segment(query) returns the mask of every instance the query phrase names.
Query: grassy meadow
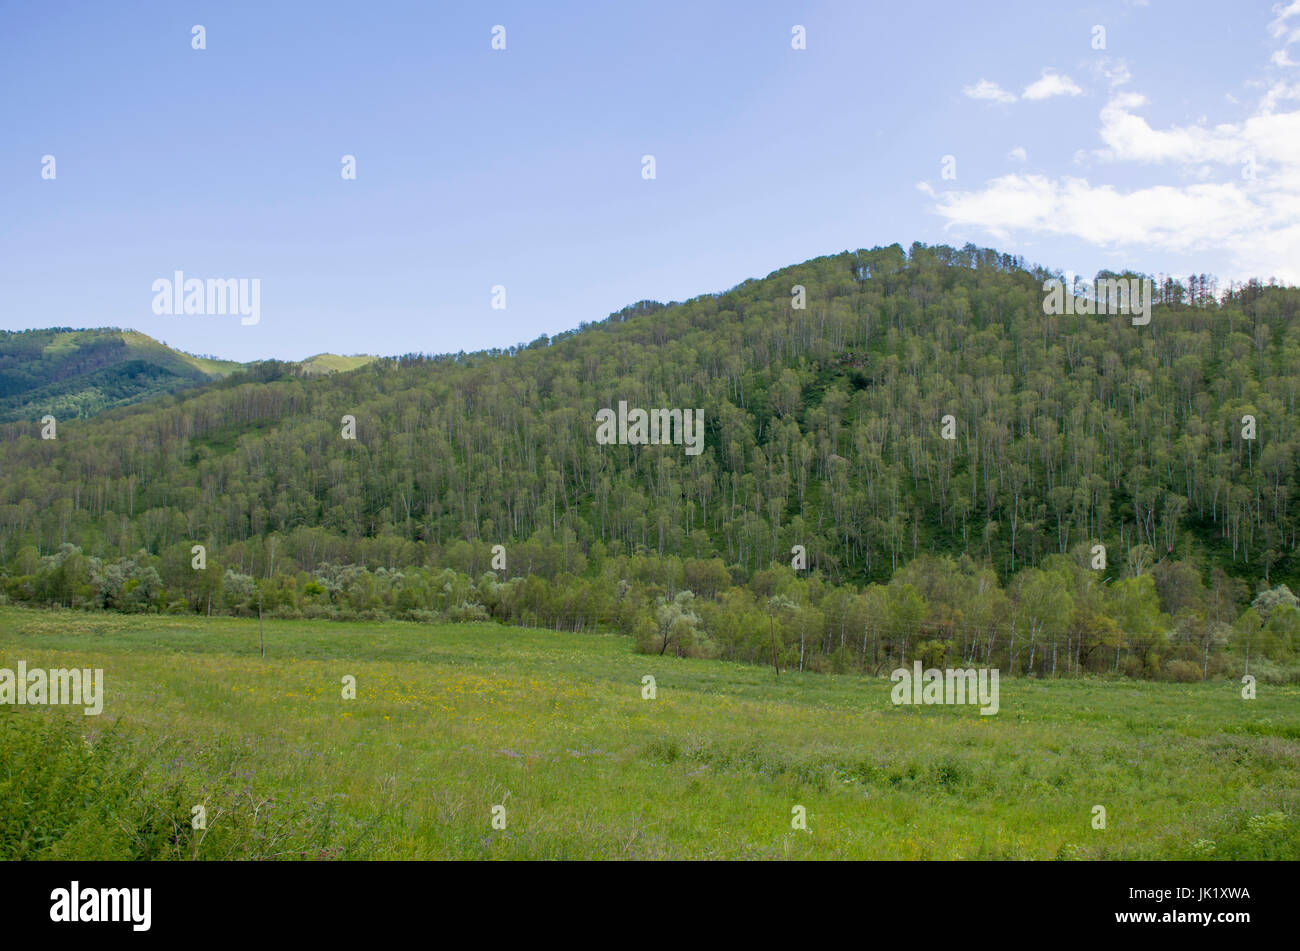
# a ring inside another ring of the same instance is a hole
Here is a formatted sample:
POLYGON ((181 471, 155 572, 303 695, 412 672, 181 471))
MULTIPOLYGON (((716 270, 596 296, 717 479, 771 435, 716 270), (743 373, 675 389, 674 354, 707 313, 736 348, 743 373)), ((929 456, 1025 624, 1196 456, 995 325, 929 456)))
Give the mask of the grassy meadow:
POLYGON ((785 672, 728 663, 635 654, 630 639, 492 625, 266 621, 266 659, 259 657, 257 620, 127 616, 0 607, 0 666, 103 668, 105 712, 92 718, 75 708, 0 707, 0 858, 1019 859, 1300 858, 1300 687, 1259 685, 1257 700, 1243 701, 1235 681, 1188 685, 1115 680, 1002 680, 1000 713, 981 717, 976 706, 895 707, 888 680, 785 672), (794 806, 806 808, 807 831, 791 828, 794 806), (642 699, 642 677, 656 677, 657 698, 642 699), (206 830, 192 829, 193 806, 206 808, 206 830), (356 699, 342 699, 344 676, 356 677, 356 699), (1106 829, 1093 829, 1093 806, 1106 807, 1106 829), (504 805, 505 829, 493 829, 492 806, 504 805))

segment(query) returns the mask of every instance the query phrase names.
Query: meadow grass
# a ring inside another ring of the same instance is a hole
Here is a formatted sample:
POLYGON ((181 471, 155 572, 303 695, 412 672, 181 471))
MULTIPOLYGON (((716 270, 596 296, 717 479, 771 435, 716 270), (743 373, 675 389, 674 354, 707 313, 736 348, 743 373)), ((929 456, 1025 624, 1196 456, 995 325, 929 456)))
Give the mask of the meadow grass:
POLYGON ((0 708, 1 792, 65 815, 43 820, 40 835, 13 831, 30 815, 11 803, 7 831, 0 813, 0 857, 160 857, 648 859, 1013 859, 1300 858, 1300 687, 1261 685, 1250 702, 1232 680, 1189 685, 1118 680, 1002 680, 1000 713, 982 717, 975 706, 894 706, 888 679, 793 673, 731 663, 636 654, 629 638, 473 624, 265 621, 266 659, 259 657, 257 620, 127 616, 0 607, 0 666, 104 668, 105 706, 99 718, 72 709, 0 708), (67 772, 87 769, 103 736, 129 748, 129 767, 89 789, 67 772), (44 778, 39 754, 75 737, 63 775, 44 778), (190 808, 202 802, 208 813, 207 833, 189 830, 190 808), (795 805, 806 808, 808 831, 791 829, 795 805), (356 677, 356 700, 342 699, 343 676, 356 677), (657 680, 657 698, 642 700, 642 677, 657 680), (505 805, 506 829, 492 828, 493 805, 505 805), (1093 806, 1106 808, 1106 829, 1093 829, 1093 806))

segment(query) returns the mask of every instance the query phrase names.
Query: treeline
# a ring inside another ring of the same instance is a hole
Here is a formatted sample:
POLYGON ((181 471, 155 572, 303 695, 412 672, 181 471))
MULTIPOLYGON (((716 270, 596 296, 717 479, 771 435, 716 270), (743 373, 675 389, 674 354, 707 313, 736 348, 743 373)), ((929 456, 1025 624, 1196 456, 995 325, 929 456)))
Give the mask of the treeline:
POLYGON ((1253 591, 1215 567, 1207 575, 1188 562, 1165 560, 1131 574, 1094 570, 1088 548, 1045 558, 1041 566, 1020 569, 1004 587, 993 570, 968 558, 920 556, 884 584, 842 585, 782 564, 749 574, 724 560, 610 552, 598 544, 585 554, 571 536, 560 540, 534 539, 502 553, 483 542, 458 541, 434 553, 437 563, 391 569, 322 561, 307 572, 284 556, 257 575, 227 554, 198 568, 190 545, 108 562, 67 543, 50 556, 26 547, 0 579, 0 600, 23 604, 185 615, 197 613, 344 620, 487 621, 581 631, 615 631, 634 637, 640 652, 732 659, 789 669, 878 674, 919 659, 927 666, 994 666, 1009 674, 1049 677, 1108 675, 1188 681, 1248 673, 1265 680, 1300 683, 1300 602, 1285 585, 1253 591))

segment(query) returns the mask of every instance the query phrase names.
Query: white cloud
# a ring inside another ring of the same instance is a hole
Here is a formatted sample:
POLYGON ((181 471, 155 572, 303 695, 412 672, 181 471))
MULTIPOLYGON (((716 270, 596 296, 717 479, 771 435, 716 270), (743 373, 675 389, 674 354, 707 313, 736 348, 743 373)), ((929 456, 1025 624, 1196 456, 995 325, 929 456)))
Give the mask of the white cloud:
POLYGON ((1016 96, 1000 87, 997 83, 981 78, 975 85, 963 87, 963 93, 970 98, 1008 103, 1016 101, 1016 96))
POLYGON ((1111 88, 1127 84, 1132 78, 1126 61, 1107 57, 1102 57, 1091 64, 1090 69, 1093 74, 1102 77, 1111 88))
POLYGON ((1027 86, 1022 93, 1023 97, 1028 100, 1039 100, 1061 95, 1075 96, 1082 93, 1082 89, 1068 76, 1044 70, 1041 78, 1027 86))
POLYGON ((1240 161, 1249 150, 1239 126, 1226 124, 1210 129, 1195 125, 1162 130, 1153 129, 1145 119, 1132 111, 1146 104, 1145 97, 1137 93, 1122 92, 1113 96, 1101 109, 1099 134, 1106 147, 1095 154, 1108 161, 1133 161, 1145 163, 1176 162, 1194 163, 1207 161, 1220 163, 1240 161))
POLYGON ((1027 151, 1021 146, 1016 146, 1007 153, 1007 160, 1018 162, 1024 162, 1028 160, 1027 151))
MULTIPOLYGON (((1020 171, 996 178, 971 191, 922 189, 951 229, 983 228, 1000 241, 1045 234, 1080 239, 1115 253, 1141 246, 1171 253, 1226 252, 1230 279, 1274 277, 1300 285, 1300 104, 1300 83, 1274 82, 1263 94, 1253 114, 1238 122, 1209 125, 1204 122, 1156 128, 1138 111, 1148 103, 1144 95, 1122 88, 1130 76, 1122 64, 1102 68, 1112 78, 1110 98, 1100 110, 1097 131, 1103 147, 1090 154, 1103 161, 1102 172, 1133 166, 1168 166, 1177 183, 1128 188, 1080 175, 1054 177, 1020 171)), ((1300 14, 1300 0, 1278 8, 1269 32, 1284 35, 1286 21, 1300 14)), ((1032 91, 1055 74, 1047 74, 1023 93, 1026 99, 1046 97, 1048 86, 1032 91)), ((1057 77, 1050 88, 1064 89, 1067 77, 1057 77)), ((1007 158, 1028 157, 1018 146, 1007 158)))
MULTIPOLYGON (((1039 100, 1061 95, 1075 96, 1081 94, 1083 90, 1069 77, 1045 69, 1040 78, 1027 86, 1021 95, 1027 100, 1039 100)), ((1005 103, 1017 102, 1018 97, 1013 93, 1004 89, 995 82, 981 78, 977 83, 963 87, 963 92, 968 98, 1005 103)), ((1123 83, 1127 78, 1127 72, 1122 63, 1115 70, 1104 73, 1113 84, 1123 83)))
POLYGON ((1276 207, 1252 193, 1245 183, 1196 184, 1178 187, 1161 185, 1127 192, 1110 185, 1095 185, 1083 178, 1012 174, 993 180, 975 192, 947 192, 937 197, 937 210, 948 219, 949 227, 983 227, 999 240, 1008 240, 1014 230, 1078 238, 1107 249, 1146 245, 1174 252, 1227 249, 1238 277, 1259 276, 1300 283, 1300 175, 1274 194, 1286 199, 1276 207))
POLYGON ((1300 82, 1290 86, 1280 82, 1271 86, 1261 101, 1260 112, 1264 114, 1273 113, 1279 101, 1287 99, 1300 99, 1300 82))
POLYGON ((1268 28, 1269 35, 1275 39, 1286 37, 1284 41, 1285 46, 1300 39, 1300 29, 1292 30, 1290 34, 1286 35, 1288 29, 1286 21, 1293 16, 1300 16, 1300 0, 1295 0, 1284 8, 1280 3, 1271 8, 1277 17, 1269 23, 1268 28))

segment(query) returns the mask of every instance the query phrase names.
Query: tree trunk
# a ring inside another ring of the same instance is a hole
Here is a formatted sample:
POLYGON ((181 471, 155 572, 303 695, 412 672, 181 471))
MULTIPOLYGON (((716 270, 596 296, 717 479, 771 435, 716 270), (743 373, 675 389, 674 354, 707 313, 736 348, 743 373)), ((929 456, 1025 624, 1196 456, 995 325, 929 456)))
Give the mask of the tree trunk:
POLYGON ((779 668, 777 646, 774 630, 774 619, 772 613, 769 611, 770 630, 772 643, 774 668, 776 676, 779 678, 779 668))

